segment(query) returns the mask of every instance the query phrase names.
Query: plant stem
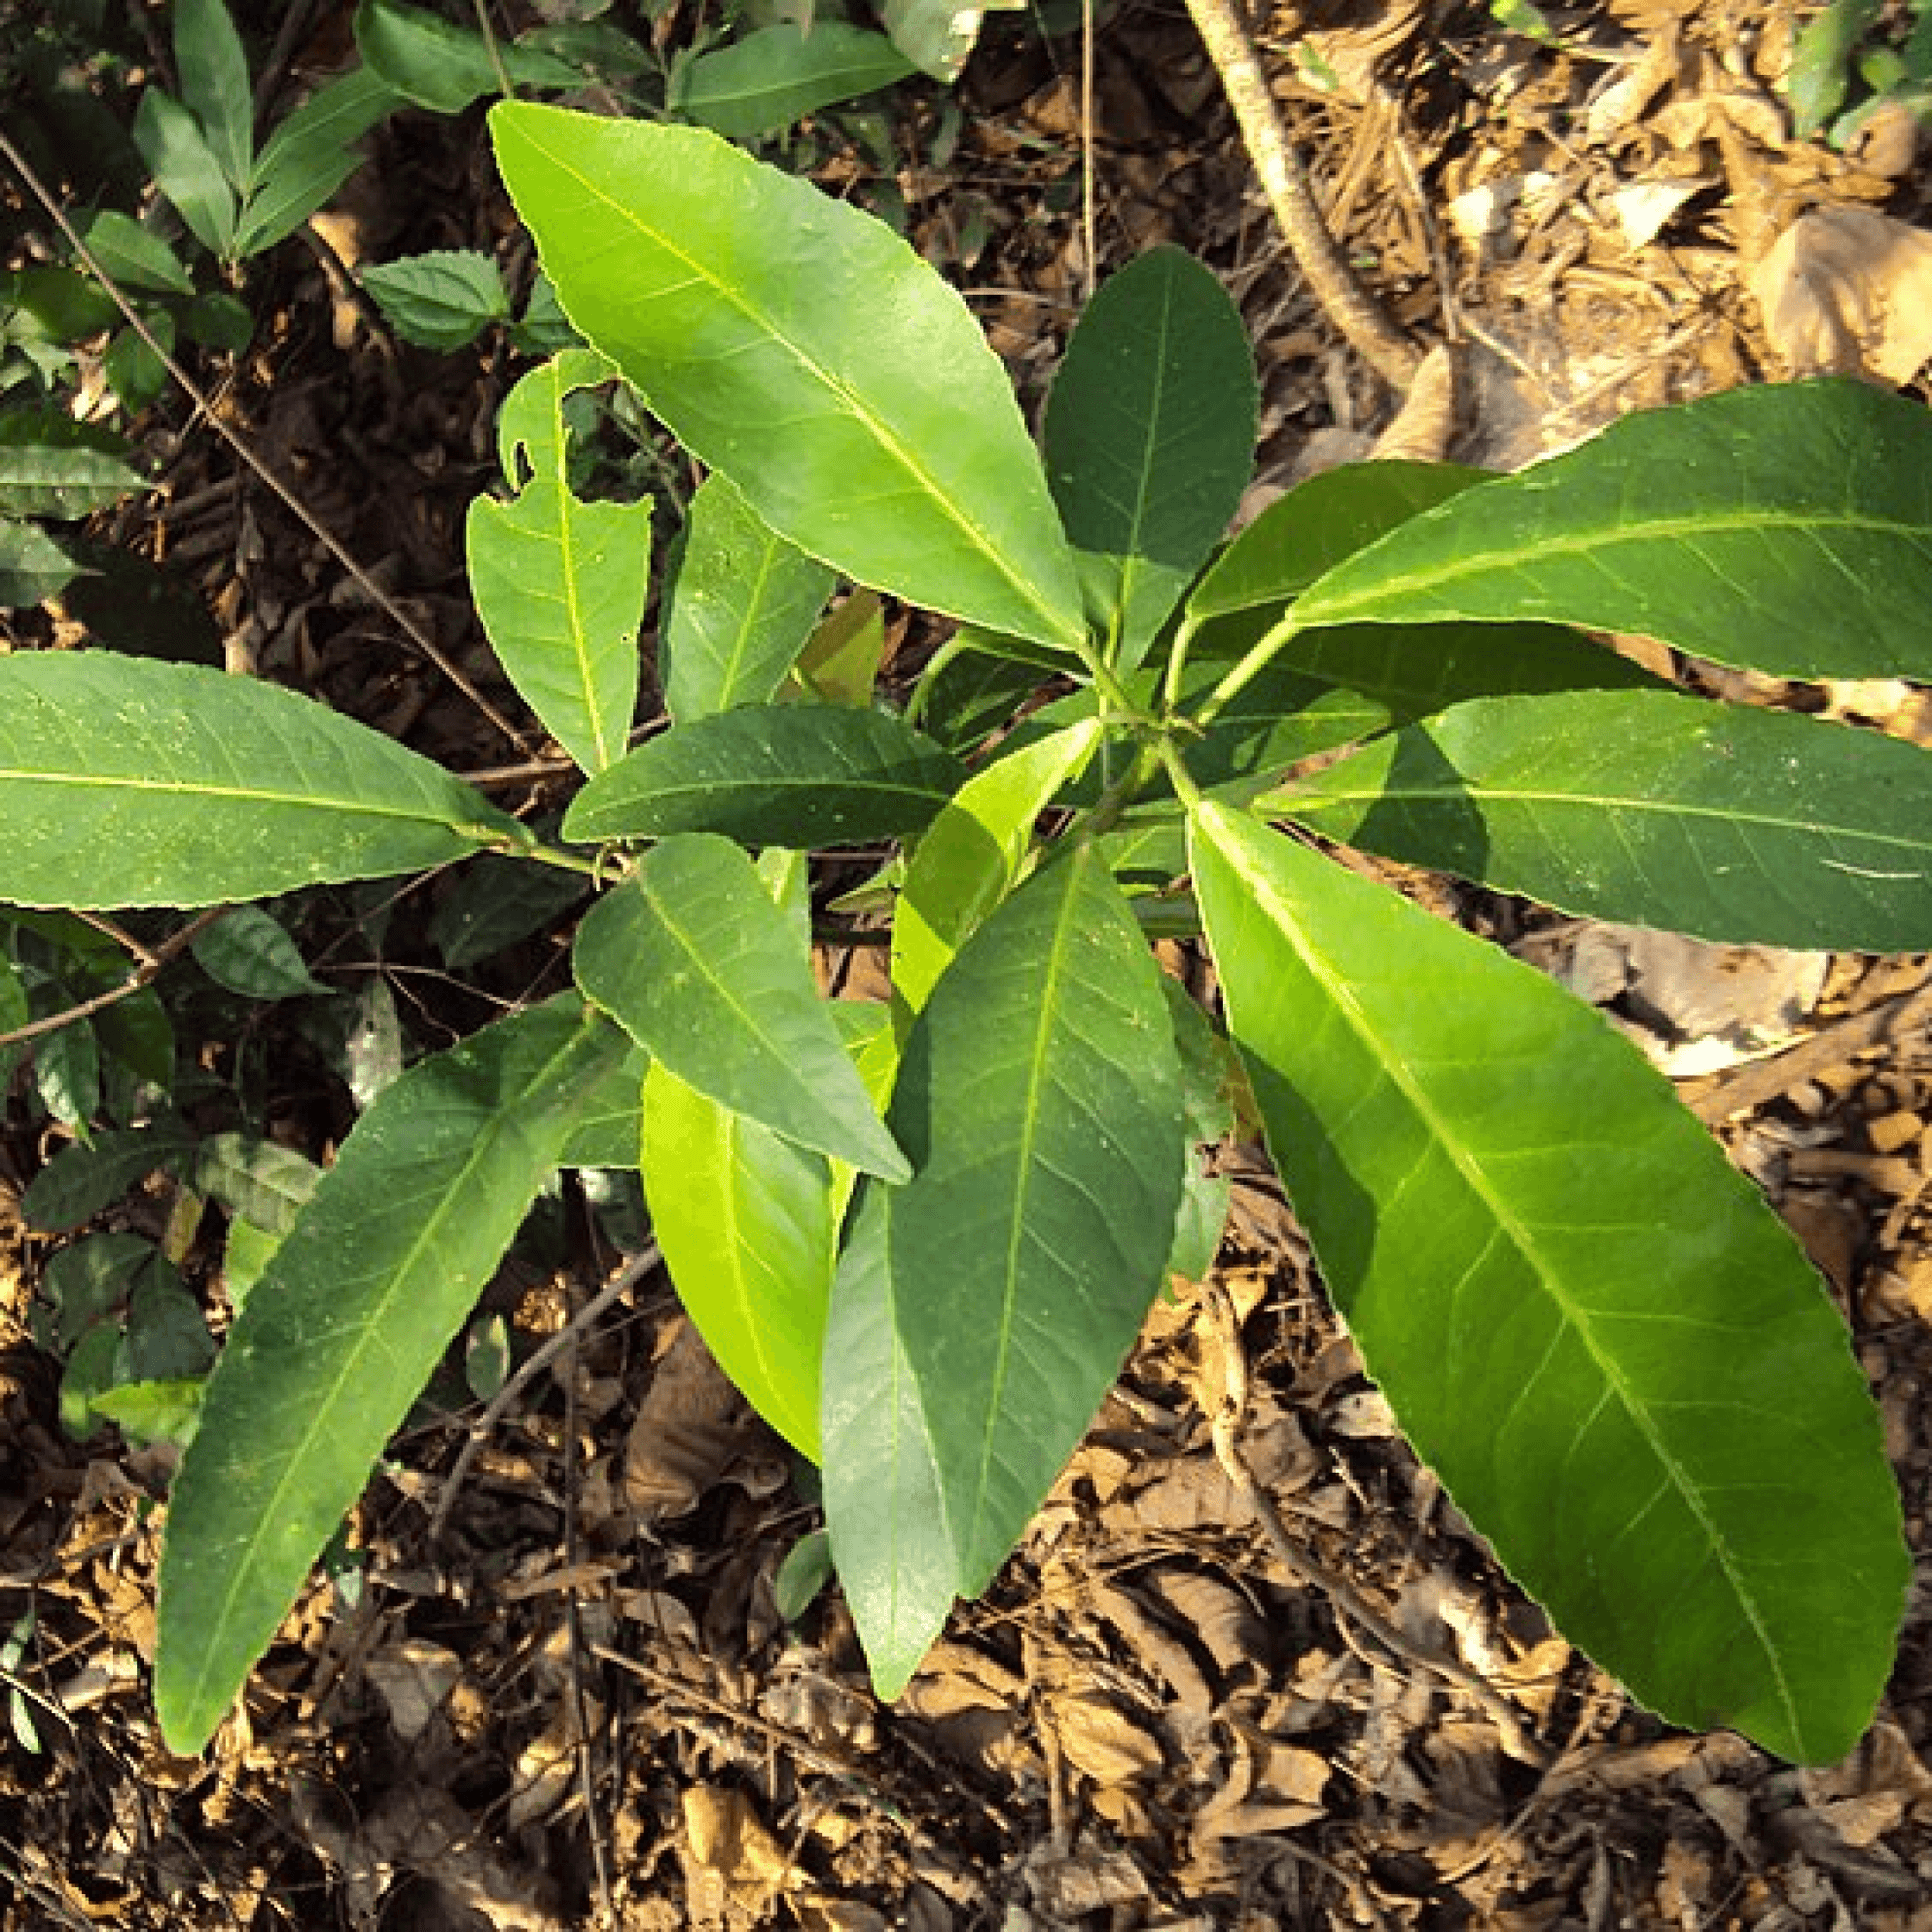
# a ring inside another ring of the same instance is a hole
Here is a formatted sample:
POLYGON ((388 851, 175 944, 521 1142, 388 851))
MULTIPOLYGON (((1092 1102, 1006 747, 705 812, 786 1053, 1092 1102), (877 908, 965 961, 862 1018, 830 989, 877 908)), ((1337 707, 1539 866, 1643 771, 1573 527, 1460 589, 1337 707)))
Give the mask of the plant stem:
POLYGON ((1193 716, 1197 724, 1204 726, 1212 722, 1232 699, 1260 674, 1274 657, 1298 631, 1300 626, 1291 612, 1265 633, 1216 686, 1193 716))
POLYGON ((1187 769, 1178 750, 1173 740, 1164 738, 1158 746, 1158 756, 1166 769, 1176 796, 1191 813, 1203 803, 1202 793, 1187 769))
POLYGON ((506 100, 514 99, 514 88, 503 58, 497 36, 488 15, 487 0, 472 0, 479 28, 487 50, 502 97, 506 100))

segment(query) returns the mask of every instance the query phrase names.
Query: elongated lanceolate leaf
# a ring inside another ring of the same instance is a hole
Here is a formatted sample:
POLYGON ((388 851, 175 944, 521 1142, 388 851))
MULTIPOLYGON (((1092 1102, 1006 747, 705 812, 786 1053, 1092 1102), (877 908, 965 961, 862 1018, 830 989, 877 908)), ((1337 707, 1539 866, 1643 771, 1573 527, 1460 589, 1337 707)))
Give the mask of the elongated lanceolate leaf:
POLYGON ((185 104, 195 117, 229 183, 240 193, 248 187, 253 165, 252 109, 253 93, 245 53, 225 0, 175 0, 173 45, 185 104))
POLYGON ((732 479, 766 524, 857 582, 1070 652, 1082 644, 1081 603, 1064 537, 1004 372, 961 299, 892 230, 802 181, 761 166, 705 129, 603 120, 517 102, 491 111, 499 165, 568 316, 589 341, 616 361, 689 450, 732 479))
POLYGON ((644 1048, 686 1083, 723 1105, 811 1148, 893 1180, 907 1177, 907 1162, 878 1118, 842 1045, 827 1005, 815 992, 806 945, 771 899, 748 857, 726 839, 692 833, 667 839, 645 855, 633 877, 608 893, 581 925, 575 949, 575 975, 586 996, 612 1013, 644 1048))
POLYGON ((1216 276, 1178 247, 1159 247, 1139 257, 1102 286, 1077 323, 1051 393, 1044 434, 1049 480, 1076 554, 1096 626, 1113 639, 1118 667, 1135 666, 1232 518, 1252 473, 1259 400, 1253 358, 1241 316, 1216 276))
POLYGON ((99 425, 79 423, 54 408, 0 411, 0 514, 77 518, 148 487, 147 481, 124 460, 129 453, 125 440, 99 425))
POLYGON ((888 1188, 866 1186, 833 1285, 823 1358, 822 1435, 824 1448, 823 1496, 835 1565, 865 1652, 876 1693, 887 1702, 897 1698, 942 1630, 959 1588, 938 1460, 922 1394, 898 1333, 897 1293, 913 1273, 908 1265, 895 1270, 888 1188))
POLYGON ((0 659, 0 821, 8 830, 0 855, 0 899, 28 905, 112 908, 142 905, 198 906, 252 899, 314 883, 390 875, 440 864, 486 846, 526 847, 529 833, 472 789, 394 740, 278 687, 202 668, 91 653, 30 653, 0 659))
POLYGON ((914 71, 914 66, 884 35, 834 19, 818 19, 807 27, 786 23, 755 30, 723 48, 696 58, 684 71, 683 85, 673 104, 684 117, 735 139, 746 140, 783 131, 818 109, 886 87, 914 71))
POLYGON ((648 590, 651 504, 582 501, 571 489, 568 474, 569 434, 562 407, 570 393, 612 378, 611 366, 591 350, 567 350, 521 381, 504 404, 499 429, 503 467, 517 494, 507 503, 481 496, 471 503, 467 526, 468 568, 479 613, 506 673, 582 770, 595 775, 623 757, 641 672, 636 638, 648 590))
POLYGON ((680 1300, 721 1367, 756 1409, 805 1456, 818 1461, 820 1359, 838 1243, 831 1164, 823 1157, 725 1107, 684 1083, 658 1061, 645 1078, 642 1171, 651 1223, 680 1300))
POLYGON ((1629 416, 1579 449, 1456 497, 1342 564, 1305 594, 1294 614, 1301 627, 1358 621, 1541 619, 1650 635, 1713 660, 1794 677, 1932 676, 1932 635, 1923 619, 1932 598, 1932 419, 1922 407, 1857 382, 1825 381, 1733 391, 1687 406, 1629 416))
POLYGON ((1187 599, 1187 614, 1197 622, 1233 612, 1282 606, 1339 563, 1418 514, 1488 479, 1485 472, 1454 465, 1379 460, 1340 467, 1313 475, 1262 512, 1227 548, 1187 599))
POLYGON ((1193 819, 1193 869, 1234 1036, 1246 1057, 1275 1158, 1339 1308, 1409 1437, 1497 1554, 1571 1638, 1674 1724, 1726 1726, 1801 1762, 1839 1758, 1864 1729, 1888 1670, 1909 1568, 1876 1413, 1830 1301, 1790 1235, 1638 1052, 1601 1018, 1528 967, 1254 821, 1210 803, 1193 819))
POLYGON ((238 196, 192 112, 162 89, 152 86, 145 90, 135 114, 132 136, 161 193, 166 196, 196 238, 212 252, 226 256, 232 253, 240 206, 238 196))
POLYGON ((496 1266, 562 1147, 574 1103, 627 1047, 620 1033, 568 1000, 519 1014, 402 1075, 360 1121, 247 1300, 208 1387, 200 1430, 174 1484, 160 1575, 155 1699, 165 1737, 177 1753, 197 1752, 212 1732, 292 1601, 317 1553, 365 1483, 371 1466, 496 1266))
POLYGON ((1182 1186, 1183 1128, 1179 1065, 1157 967, 1102 858, 1090 848, 1075 851, 1031 879, 976 932, 935 987, 906 1047, 889 1118, 917 1171, 910 1183, 880 1198, 892 1322, 920 1388, 963 1595, 983 1590, 1059 1473, 1116 1376, 1162 1278, 1182 1186))
POLYGON ((713 473, 692 497, 681 560, 668 597, 659 645, 658 673, 672 718, 680 725, 712 713, 770 702, 808 639, 836 580, 833 572, 780 537, 759 519, 727 477, 713 473))
POLYGON ((923 835, 910 863, 894 917, 892 959, 893 988, 908 1016, 922 1009, 934 985, 958 951, 1013 886, 1028 852, 1035 822, 1085 764, 1102 733, 1098 720, 1088 718, 1003 759, 967 782, 923 835))
POLYGON ((363 158, 352 145, 402 100, 368 67, 358 67, 323 86, 276 128, 257 159, 254 189, 243 211, 235 251, 243 257, 262 251, 294 231, 361 165, 363 158))
POLYGON ((712 831, 748 844, 810 848, 863 843, 917 831, 935 816, 966 775, 953 756, 891 716, 873 711, 813 705, 748 706, 695 719, 649 742, 583 789, 565 817, 565 836, 583 841, 658 837, 685 831, 712 831))
POLYGON ((1375 743, 1308 782, 1263 801, 1329 835, 1583 914, 1737 943, 1894 951, 1932 946, 1932 754, 1905 742, 1796 714, 1716 705, 1669 691, 1626 691, 1481 699, 1458 705, 1375 743))

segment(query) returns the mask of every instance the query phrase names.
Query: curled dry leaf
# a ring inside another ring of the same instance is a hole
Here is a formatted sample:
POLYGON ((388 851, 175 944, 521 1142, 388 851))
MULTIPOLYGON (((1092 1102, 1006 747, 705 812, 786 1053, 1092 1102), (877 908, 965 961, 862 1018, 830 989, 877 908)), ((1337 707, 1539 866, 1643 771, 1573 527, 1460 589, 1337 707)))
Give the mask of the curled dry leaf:
POLYGON ((625 1499, 645 1523, 686 1513, 725 1473, 746 1448, 746 1408, 742 1397, 719 1368, 693 1325, 680 1318, 662 1345, 648 1391, 640 1406, 627 1443, 624 1476, 625 1499))
POLYGON ((1782 233, 1750 277, 1768 339, 1793 379, 1826 374, 1864 374, 1896 387, 1909 382, 1932 354, 1932 235, 1888 216, 1861 208, 1835 207, 1807 212, 1782 233))

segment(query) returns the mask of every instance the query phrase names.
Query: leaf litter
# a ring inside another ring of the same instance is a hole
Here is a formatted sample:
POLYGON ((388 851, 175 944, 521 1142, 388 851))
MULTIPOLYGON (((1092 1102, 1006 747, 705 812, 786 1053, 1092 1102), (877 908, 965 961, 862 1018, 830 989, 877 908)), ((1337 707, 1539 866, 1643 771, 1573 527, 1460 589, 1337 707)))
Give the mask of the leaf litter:
MULTIPOLYGON (((314 1582, 207 1764, 161 1752, 142 1690, 152 1643, 153 1509, 167 1458, 61 1432, 56 1368, 28 1342, 45 1241, 0 1212, 0 1627, 30 1630, 6 1676, 0 1774, 0 1926, 753 1926, 966 1928, 1710 1924, 1915 1928, 1932 1887, 1932 1639, 1915 1619, 1879 1725, 1844 1764, 1795 1773, 1731 1738, 1670 1735, 1569 1651, 1495 1568, 1388 1425, 1275 1185, 1233 1149, 1234 1210, 1220 1265, 1254 1385, 1240 1451, 1299 1550, 1366 1596, 1406 1647, 1475 1674, 1517 1714, 1529 1758, 1479 1705, 1387 1647, 1279 1565, 1211 1441, 1220 1347, 1191 1291, 1156 1306, 1126 1376, 992 1595, 963 1611, 897 1707, 878 1708, 835 1592, 786 1624, 771 1593, 778 1564, 817 1516, 781 1446, 756 1430, 656 1284, 541 1380, 479 1455, 440 1542, 424 1534, 461 1432, 432 1417, 410 1431, 354 1519, 352 1561, 314 1582)), ((1424 451, 1509 467, 1634 407, 1826 365, 1905 383, 1924 365, 1924 190, 1914 131, 1893 121, 1845 155, 1793 138, 1781 92, 1794 22, 1760 0, 1620 0, 1541 41, 1402 3, 1280 14, 1260 35, 1277 93, 1338 228, 1404 326, 1433 338, 1451 320, 1468 372, 1458 421, 1432 402, 1424 451)), ((1411 880, 1425 901, 1588 981, 1625 1023, 1650 1033, 1693 1103, 1784 1212, 1843 1301, 1880 1399, 1916 1547, 1932 1504, 1924 1391, 1932 1381, 1932 1020, 1926 962, 1659 953, 1650 936, 1547 924, 1479 894, 1411 880)), ((1104 267, 1162 239, 1205 253, 1241 298, 1265 368, 1264 486, 1375 447, 1385 405, 1282 260, 1201 52, 1176 17, 1113 21, 1097 49, 1096 168, 1104 267)), ((314 270, 291 295, 310 328, 237 397, 265 454, 448 648, 471 634, 451 568, 500 384, 464 358, 398 367, 340 285, 314 270)), ((968 74, 950 136, 930 106, 902 118, 899 186, 916 238, 962 277, 1022 387, 1041 389, 1090 271, 1077 219, 1079 96, 1072 46, 996 33, 968 74)), ((230 652, 471 769, 501 760, 501 743, 378 633, 364 605, 192 435, 174 501, 107 512, 103 531, 188 559, 230 652)), ((460 135, 415 128, 358 181, 356 219, 383 251, 490 244, 460 135)), ((1808 699, 1925 742, 1923 695, 1898 686, 1808 699)), ((569 1318, 555 1278, 497 1289, 524 1351, 569 1318)), ((832 136, 823 178, 859 193, 874 164, 832 136)), ((11 643, 52 642, 60 618, 17 614, 11 643)), ((7 1147, 16 1184, 41 1157, 7 1147)))

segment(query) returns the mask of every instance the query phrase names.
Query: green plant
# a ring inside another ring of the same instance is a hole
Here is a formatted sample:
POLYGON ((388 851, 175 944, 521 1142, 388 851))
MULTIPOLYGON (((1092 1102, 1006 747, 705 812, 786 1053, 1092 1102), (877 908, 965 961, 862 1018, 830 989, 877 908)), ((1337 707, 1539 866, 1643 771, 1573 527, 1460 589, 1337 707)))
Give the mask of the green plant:
POLYGON ((1815 14, 1796 39, 1786 85, 1797 133, 1804 137, 1824 133, 1835 148, 1852 144, 1878 112, 1888 106, 1905 109, 1921 124, 1932 114, 1932 7, 1920 0, 1911 4, 1912 25, 1902 38, 1884 39, 1876 35, 1883 9, 1877 0, 1834 0, 1815 14))
POLYGON ((0 662, 0 897, 26 906, 206 906, 487 855, 597 896, 575 932, 575 988, 416 1064, 375 1098, 265 1262, 213 1374, 169 1506, 155 1699, 176 1749, 205 1741, 554 1168, 637 1164, 674 1281, 722 1364, 822 1473, 832 1554, 883 1695, 905 1683, 957 1597, 984 1589, 1089 1423, 1169 1268, 1205 1269, 1226 1201, 1197 1159, 1249 1094, 1331 1292, 1418 1449, 1565 1632, 1676 1723, 1732 1725, 1795 1759, 1834 1758, 1860 1735, 1889 1665, 1909 1568, 1875 1411, 1821 1284, 1781 1224, 1632 1046, 1554 983, 1265 821, 1274 818, 1583 912, 1772 944, 1912 948, 1932 941, 1932 760, 1918 748, 1810 718, 1721 705, 1662 685, 1573 626, 1636 632, 1788 676, 1924 674, 1932 574, 1924 413, 1854 384, 1743 391, 1627 422, 1523 476, 1377 463, 1314 479, 1216 551, 1252 464, 1255 381, 1237 315, 1210 273, 1160 249, 1107 283, 1074 334, 1035 452, 997 363, 958 297, 883 226, 703 133, 514 105, 493 111, 498 161, 568 314, 587 342, 523 380, 501 423, 508 498, 476 504, 469 535, 477 599, 509 676, 589 778, 550 840, 403 747, 283 690, 183 667, 60 653, 0 662), (632 751, 648 511, 575 496, 566 405, 575 390, 621 377, 705 466, 657 643, 670 727, 632 751), (896 841, 900 859, 845 903, 891 907, 893 1006, 824 1001, 811 980, 812 853, 896 841), (865 624, 818 617, 839 577, 959 620, 900 718, 854 688, 865 624), (1148 933, 1199 930, 1224 990, 1227 1036, 1155 968, 1148 933))

